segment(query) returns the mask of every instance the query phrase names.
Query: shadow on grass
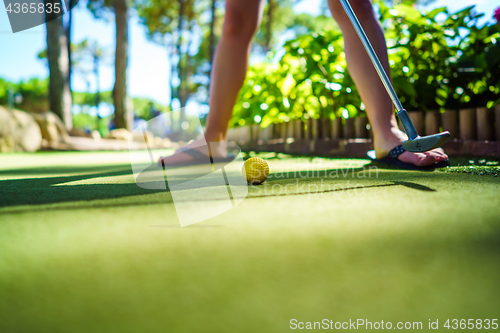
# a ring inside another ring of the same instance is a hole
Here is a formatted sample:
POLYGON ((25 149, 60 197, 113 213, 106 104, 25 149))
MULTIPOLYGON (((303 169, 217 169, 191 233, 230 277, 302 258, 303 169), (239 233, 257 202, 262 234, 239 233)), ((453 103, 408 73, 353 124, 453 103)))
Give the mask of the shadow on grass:
MULTIPOLYGON (((0 186, 1 190, 0 199, 0 207, 24 205, 34 205, 73 201, 107 199, 135 195, 148 194, 160 191, 148 190, 138 187, 135 183, 115 184, 91 184, 71 186, 54 186, 56 185, 76 181, 80 181, 100 177, 108 177, 129 175, 132 176, 131 166, 127 165, 84 167, 77 166, 73 167, 50 167, 50 174, 77 173, 83 173, 85 174, 66 176, 0 180, 0 186)), ((0 171, 0 175, 4 176, 9 175, 42 175, 47 174, 46 168, 34 168, 32 169, 6 170, 0 171)))
MULTIPOLYGON (((168 192, 168 184, 166 189, 144 189, 132 183, 79 184, 63 186, 54 186, 60 184, 97 178, 121 176, 132 176, 132 171, 130 165, 113 165, 115 166, 67 167, 50 167, 50 174, 75 173, 85 173, 78 175, 63 176, 0 180, 0 207, 11 207, 29 205, 39 205, 59 203, 89 201, 89 205, 72 205, 61 207, 25 207, 8 211, 8 213, 20 213, 26 211, 60 209, 75 209, 85 207, 94 208, 171 203, 171 197, 152 198, 147 200, 120 202, 98 202, 101 200, 131 197, 157 193, 168 192)), ((305 171, 295 171, 280 173, 279 177, 275 174, 270 175, 268 182, 279 181, 284 186, 292 181, 301 180, 313 181, 317 179, 321 179, 333 174, 337 174, 348 180, 360 172, 368 170, 364 168, 344 168, 340 169, 305 171)), ((359 186, 315 191, 304 191, 288 193, 272 193, 261 195, 253 195, 249 193, 248 198, 254 198, 272 196, 299 195, 341 191, 358 190, 359 186)), ((393 181, 386 178, 388 183, 362 186, 366 188, 397 186, 402 186, 421 191, 434 192, 435 190, 422 185, 404 181, 393 181)), ((33 169, 6 170, 0 171, 0 175, 7 176, 24 175, 47 175, 47 169, 31 168, 33 169)), ((196 186, 184 186, 185 190, 214 186, 213 182, 207 182, 196 186)), ((193 196, 193 200, 210 201, 219 199, 206 196, 202 198, 193 196)))
POLYGON ((104 174, 117 171, 118 172, 124 172, 122 175, 131 174, 130 163, 126 164, 121 164, 104 166, 100 165, 92 166, 80 166, 76 165, 72 166, 47 166, 28 168, 9 169, 5 170, 0 170, 0 177, 8 177, 31 176, 40 176, 40 177, 52 175, 71 174, 81 174, 81 176, 92 173, 93 174, 100 172, 104 174))

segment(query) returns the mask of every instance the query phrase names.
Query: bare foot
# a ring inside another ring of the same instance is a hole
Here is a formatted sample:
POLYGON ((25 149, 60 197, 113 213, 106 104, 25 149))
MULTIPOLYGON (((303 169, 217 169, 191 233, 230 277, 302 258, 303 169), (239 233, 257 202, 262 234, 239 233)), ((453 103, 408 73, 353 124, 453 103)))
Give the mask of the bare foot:
POLYGON ((166 157, 161 157, 158 162, 161 166, 162 161, 166 166, 174 164, 187 163, 195 158, 183 151, 188 150, 196 150, 205 155, 214 158, 227 158, 227 142, 210 142, 208 146, 204 137, 202 137, 196 140, 195 140, 184 147, 177 149, 174 154, 166 157))
MULTIPOLYGON (((438 148, 426 152, 416 153, 406 151, 399 156, 398 159, 403 162, 414 164, 414 165, 423 167, 432 165, 439 162, 447 160, 448 156, 444 152, 443 148, 438 148)), ((404 141, 408 139, 405 133, 397 128, 393 128, 390 133, 386 134, 383 138, 380 136, 375 136, 374 141, 374 146, 377 158, 386 157, 390 150, 401 144, 404 141)))

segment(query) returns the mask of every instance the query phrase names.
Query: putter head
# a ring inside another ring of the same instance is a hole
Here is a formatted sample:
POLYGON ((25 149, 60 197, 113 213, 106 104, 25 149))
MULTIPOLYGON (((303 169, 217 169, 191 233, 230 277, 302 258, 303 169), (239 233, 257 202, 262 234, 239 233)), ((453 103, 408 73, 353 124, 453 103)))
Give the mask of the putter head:
POLYGON ((436 134, 422 137, 418 137, 412 140, 407 140, 402 143, 403 148, 407 151, 414 152, 423 152, 431 150, 435 148, 441 147, 443 144, 449 140, 450 135, 451 134, 447 131, 440 133, 436 134))

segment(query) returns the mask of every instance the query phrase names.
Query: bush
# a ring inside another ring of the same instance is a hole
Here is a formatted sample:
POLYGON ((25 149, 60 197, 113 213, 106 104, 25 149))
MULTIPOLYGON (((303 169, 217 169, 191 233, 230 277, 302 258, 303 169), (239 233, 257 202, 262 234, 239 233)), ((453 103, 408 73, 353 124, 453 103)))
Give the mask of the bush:
POLYGON ((17 83, 10 82, 0 78, 0 105, 8 105, 9 99, 9 91, 16 95, 19 94, 22 98, 19 102, 15 101, 14 107, 22 110, 34 112, 43 112, 48 110, 48 101, 47 97, 48 93, 48 79, 43 79, 33 78, 26 81, 21 81, 17 83))
MULTIPOLYGON (((397 5, 390 8, 381 2, 377 2, 387 39, 391 72, 395 89, 402 102, 408 110, 455 109, 461 107, 491 106, 499 102, 500 84, 500 46, 497 42, 500 37, 499 25, 488 24, 478 27, 478 20, 484 14, 476 14, 473 6, 451 14, 443 7, 424 14, 409 5, 397 5)), ((331 30, 312 33, 287 42, 284 47, 286 53, 277 64, 269 61, 251 67, 236 104, 231 126, 260 123, 263 128, 271 123, 298 119, 326 117, 334 118, 341 115, 345 117, 364 116, 364 107, 351 77, 348 72, 343 51, 343 39, 340 32, 331 30)))

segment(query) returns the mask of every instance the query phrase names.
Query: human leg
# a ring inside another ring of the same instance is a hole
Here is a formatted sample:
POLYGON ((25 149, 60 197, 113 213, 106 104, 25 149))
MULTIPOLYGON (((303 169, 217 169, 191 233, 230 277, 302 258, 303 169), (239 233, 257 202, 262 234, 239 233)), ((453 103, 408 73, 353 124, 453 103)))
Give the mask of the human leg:
MULTIPOLYGON (((392 102, 385 89, 367 53, 346 13, 338 0, 329 0, 330 9, 343 34, 345 43, 345 50, 349 71, 355 82, 366 109, 374 135, 374 147, 378 157, 383 157, 393 148, 397 146, 407 139, 406 134, 398 129, 392 102)), ((390 76, 386 44, 382 28, 376 16, 369 0, 351 0, 350 3, 365 31, 373 47, 386 71, 390 76)), ((399 156, 400 160, 420 166, 430 165, 448 158, 441 148, 423 153, 414 153, 406 152, 399 156)))
MULTIPOLYGON (((225 144, 228 125, 238 93, 241 88, 246 75, 249 54, 252 40, 260 24, 265 0, 226 0, 224 21, 221 37, 216 49, 211 78, 210 100, 209 101, 210 109, 205 130, 205 137, 190 144, 186 149, 195 149, 206 155, 214 157, 225 157, 227 153, 225 144), (211 143, 210 148, 204 143, 211 143)), ((189 162, 193 157, 188 154, 180 152, 162 159, 166 165, 178 163, 189 162)))

